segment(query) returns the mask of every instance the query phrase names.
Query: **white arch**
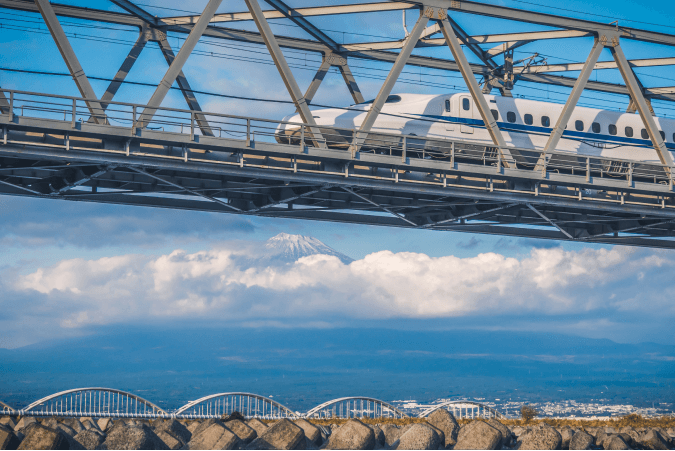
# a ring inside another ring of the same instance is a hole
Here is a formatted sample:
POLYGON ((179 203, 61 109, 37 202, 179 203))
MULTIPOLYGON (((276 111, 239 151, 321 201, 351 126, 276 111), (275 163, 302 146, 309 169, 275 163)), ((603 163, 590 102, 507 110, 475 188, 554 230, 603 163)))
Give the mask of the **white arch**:
POLYGON ((428 408, 419 414, 418 418, 424 418, 440 408, 444 408, 448 406, 459 404, 466 405, 466 404, 482 408, 495 416, 495 418, 504 418, 504 415, 495 409, 481 403, 476 402, 472 401, 463 400, 458 400, 454 401, 449 401, 442 403, 438 404, 428 408))
POLYGON ((22 411, 27 413, 44 403, 51 401, 70 394, 76 394, 88 392, 103 392, 115 395, 123 396, 136 401, 151 408, 161 414, 168 415, 168 413, 156 405, 145 399, 133 394, 119 390, 99 387, 90 387, 88 388, 81 388, 68 390, 56 393, 43 398, 32 403, 24 409, 22 411))
POLYGON ((2 401, 0 401, 0 411, 5 412, 13 412, 15 409, 10 406, 2 401))
POLYGON ((298 414, 294 412, 289 408, 276 401, 261 395, 243 392, 229 392, 225 393, 221 393, 209 395, 194 401, 192 401, 175 411, 173 415, 180 415, 189 409, 197 406, 210 400, 221 397, 234 396, 244 396, 262 401, 278 408, 279 410, 284 412, 288 417, 297 418, 298 414))
POLYGON ((365 397, 360 397, 347 397, 339 398, 326 402, 315 407, 308 411, 304 416, 306 418, 311 418, 313 415, 331 405, 336 404, 343 402, 355 400, 360 400, 372 402, 375 404, 379 404, 385 407, 394 413, 402 418, 407 418, 408 416, 396 407, 388 403, 381 400, 375 398, 365 397))

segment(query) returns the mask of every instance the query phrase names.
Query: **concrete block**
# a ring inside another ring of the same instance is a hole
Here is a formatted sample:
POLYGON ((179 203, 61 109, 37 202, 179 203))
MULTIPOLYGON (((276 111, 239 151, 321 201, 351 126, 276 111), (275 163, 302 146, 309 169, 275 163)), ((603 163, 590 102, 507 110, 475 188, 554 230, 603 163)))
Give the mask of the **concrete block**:
POLYGON ((427 417, 427 422, 442 431, 445 436, 445 447, 454 446, 457 441, 457 437, 460 427, 452 413, 440 407, 427 417))
POLYGON ((239 447, 240 441, 238 437, 219 421, 211 423, 206 429, 196 429, 188 445, 189 449, 194 450, 225 450, 234 449, 239 447))
POLYGON ((594 437, 585 431, 576 431, 569 443, 569 450, 585 450, 590 449, 594 442, 594 437))
POLYGON ((22 450, 66 450, 70 448, 68 440, 63 432, 37 424, 34 424, 28 429, 25 437, 17 449, 22 450))
POLYGON ((350 419, 344 424, 332 433, 328 443, 325 449, 346 449, 371 450, 375 448, 375 435, 372 429, 367 426, 357 419, 350 419))
POLYGON ((494 418, 489 419, 485 420, 487 424, 500 431, 502 435, 502 441, 500 445, 500 448, 510 445, 512 434, 509 428, 494 418))
POLYGON ((371 428, 373 430, 375 437, 376 445, 376 449, 379 447, 384 447, 386 442, 385 441, 385 437, 383 432, 381 428, 377 425, 373 425, 367 424, 367 426, 371 428))
POLYGON ((626 450, 631 449, 623 439, 617 434, 610 434, 608 438, 603 442, 603 448, 606 450, 626 450))
POLYGON ((517 449, 536 450, 553 450, 560 449, 562 442, 562 438, 560 434, 557 430, 545 424, 539 424, 538 426, 534 427, 529 431, 518 438, 517 445, 517 449))
POLYGON ((306 447, 306 438, 303 429, 296 425, 288 419, 283 419, 276 422, 266 430, 256 439, 249 444, 246 449, 251 450, 258 450, 279 449, 283 450, 302 449, 306 447))
POLYGON ((85 430, 86 430, 85 426, 81 423, 79 419, 75 418, 66 418, 61 421, 61 423, 71 428, 75 432, 74 436, 75 435, 85 430))
POLYGON ((399 440, 403 432, 398 426, 391 424, 385 424, 380 426, 385 438, 385 445, 390 447, 399 440))
POLYGON ((642 448, 653 450, 665 450, 669 449, 669 444, 659 432, 653 429, 648 429, 644 434, 640 436, 640 444, 642 448))
POLYGON ((21 442, 12 429, 4 425, 0 426, 0 450, 16 450, 20 443, 21 442))
POLYGON ((247 421, 247 425, 256 431, 258 437, 260 437, 268 428, 268 426, 257 418, 253 418, 253 419, 247 421))
POLYGON ((186 444, 178 437, 169 431, 167 430, 155 430, 157 437, 166 445, 169 450, 175 450, 183 448, 186 444))
POLYGON ((166 450, 168 448, 149 426, 143 423, 138 424, 128 425, 121 421, 119 421, 107 432, 107 436, 103 446, 110 450, 114 449, 123 450, 139 450, 143 449, 166 450))
POLYGON ((234 420, 230 420, 225 423, 225 426, 229 428, 233 432, 237 435, 240 440, 245 444, 252 442, 258 435, 256 431, 241 420, 236 419, 234 420))
POLYGON ((483 421, 479 420, 475 420, 461 427, 457 437, 457 442, 454 449, 470 449, 493 450, 498 448, 502 440, 501 432, 491 426, 483 421))
POLYGON ((559 432, 561 436, 562 441, 561 444, 561 449, 569 449, 569 445, 571 440, 575 433, 575 431, 571 428, 569 426, 565 426, 560 429, 559 432))
POLYGON ((113 423, 113 421, 109 418, 100 418, 97 422, 98 427, 101 431, 106 432, 108 428, 112 427, 113 423))
POLYGON ((318 427, 312 424, 308 421, 304 419, 299 419, 294 421, 294 424, 300 427, 304 432, 306 438, 317 446, 321 446, 323 441, 322 437, 321 432, 318 427))
POLYGON ((0 424, 4 425, 8 427, 13 430, 15 427, 17 423, 17 419, 14 417, 9 416, 5 416, 1 418, 0 419, 0 424))
POLYGON ((96 429, 92 428, 83 431, 74 436, 74 440, 78 442, 84 449, 89 450, 94 450, 99 449, 105 440, 106 437, 99 431, 96 429))
POLYGON ((15 431, 19 431, 26 428, 29 424, 37 423, 37 421, 34 417, 26 416, 25 416, 20 418, 16 425, 14 429, 15 431))
POLYGON ((162 420, 153 422, 153 430, 159 435, 158 431, 167 431, 171 434, 176 437, 180 440, 185 444, 189 443, 192 437, 192 433, 185 425, 174 419, 162 420))
POLYGON ((442 443, 439 436, 434 428, 427 424, 421 423, 417 423, 411 425, 401 436, 395 449, 400 450, 437 450, 442 443))

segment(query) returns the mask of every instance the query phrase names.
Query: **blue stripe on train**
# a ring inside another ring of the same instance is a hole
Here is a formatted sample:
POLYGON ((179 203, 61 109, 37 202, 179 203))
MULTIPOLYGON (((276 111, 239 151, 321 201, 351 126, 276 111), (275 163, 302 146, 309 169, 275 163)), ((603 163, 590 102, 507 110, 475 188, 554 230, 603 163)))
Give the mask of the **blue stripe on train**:
MULTIPOLYGON (((634 144, 652 148, 652 140, 647 140, 592 133, 580 132, 579 131, 565 130, 562 136, 574 138, 584 138, 596 141, 609 142, 625 144, 634 144)), ((502 130, 529 133, 533 132, 544 134, 550 134, 553 128, 526 125, 511 123, 497 122, 497 124, 502 130)), ((443 122, 456 123, 470 125, 484 128, 485 126, 482 120, 448 116, 420 115, 420 117, 431 118, 443 122)), ((670 150, 675 150, 675 144, 665 142, 666 147, 670 150)))

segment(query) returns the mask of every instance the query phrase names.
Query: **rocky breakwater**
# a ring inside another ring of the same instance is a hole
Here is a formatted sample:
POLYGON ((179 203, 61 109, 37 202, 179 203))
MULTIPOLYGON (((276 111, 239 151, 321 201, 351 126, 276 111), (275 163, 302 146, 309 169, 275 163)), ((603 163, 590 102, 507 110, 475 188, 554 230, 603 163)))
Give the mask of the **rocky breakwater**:
POLYGON ((675 430, 656 428, 596 428, 574 429, 568 426, 557 428, 542 424, 527 427, 519 426, 511 428, 496 420, 475 420, 461 426, 449 412, 440 409, 424 420, 403 425, 389 423, 367 424, 356 419, 327 426, 321 426, 304 419, 293 420, 263 421, 256 419, 246 420, 239 415, 209 420, 151 420, 75 418, 25 418, 0 417, 0 449, 65 449, 178 450, 213 450, 228 449, 251 450, 287 449, 309 450, 372 449, 400 450, 415 449, 585 449, 611 450, 626 449, 660 450, 675 449, 675 430))

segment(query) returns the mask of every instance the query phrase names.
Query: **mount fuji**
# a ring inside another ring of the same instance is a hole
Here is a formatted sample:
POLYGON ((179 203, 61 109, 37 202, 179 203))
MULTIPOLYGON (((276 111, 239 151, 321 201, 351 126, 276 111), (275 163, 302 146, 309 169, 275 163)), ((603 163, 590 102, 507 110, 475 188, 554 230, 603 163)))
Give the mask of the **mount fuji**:
POLYGON ((280 233, 265 242, 261 257, 256 262, 257 264, 266 263, 292 263, 303 257, 319 254, 334 256, 341 260, 345 264, 351 263, 353 259, 333 249, 314 237, 309 236, 293 235, 285 233, 280 233))

